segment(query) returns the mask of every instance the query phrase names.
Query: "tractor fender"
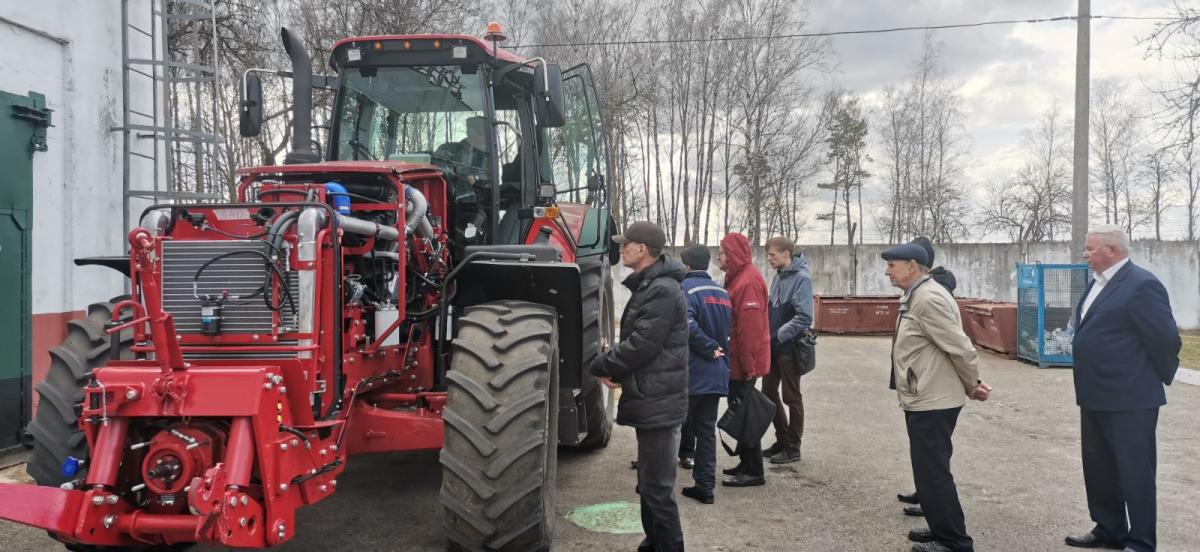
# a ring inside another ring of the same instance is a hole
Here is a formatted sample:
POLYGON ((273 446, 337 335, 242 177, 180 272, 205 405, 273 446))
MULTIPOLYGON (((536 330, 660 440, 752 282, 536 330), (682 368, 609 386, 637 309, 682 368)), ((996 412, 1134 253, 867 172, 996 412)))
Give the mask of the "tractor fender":
POLYGON ((476 260, 466 267, 456 281, 457 291, 454 301, 454 308, 460 312, 468 306, 499 300, 518 300, 547 305, 554 308, 558 315, 559 367, 559 384, 561 388, 579 390, 583 384, 583 326, 580 270, 575 263, 540 260, 519 261, 505 260, 476 260))
POLYGON ((98 256, 94 257, 86 257, 74 259, 75 266, 101 266, 113 269, 121 273, 126 277, 129 278, 131 274, 131 269, 130 258, 127 256, 98 256))

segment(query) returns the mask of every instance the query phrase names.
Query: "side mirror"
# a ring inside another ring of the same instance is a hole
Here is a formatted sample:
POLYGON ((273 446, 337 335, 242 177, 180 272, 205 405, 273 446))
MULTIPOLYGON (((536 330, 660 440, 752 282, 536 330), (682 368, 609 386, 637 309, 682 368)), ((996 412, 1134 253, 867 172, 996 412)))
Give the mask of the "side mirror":
POLYGON ((536 67, 534 76, 535 86, 535 110, 538 126, 546 128, 557 128, 566 125, 562 72, 559 65, 542 63, 536 67))
POLYGON ((243 90, 243 98, 240 103, 239 118, 239 125, 240 135, 244 137, 258 136, 261 132, 263 119, 262 106, 262 87, 261 78, 256 74, 252 72, 246 75, 243 90))

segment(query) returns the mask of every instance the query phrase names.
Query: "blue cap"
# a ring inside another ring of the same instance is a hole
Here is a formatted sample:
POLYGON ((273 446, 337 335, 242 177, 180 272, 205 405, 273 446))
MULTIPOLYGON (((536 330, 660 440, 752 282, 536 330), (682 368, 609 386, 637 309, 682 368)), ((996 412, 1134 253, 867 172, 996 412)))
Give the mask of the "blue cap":
POLYGON ((901 244, 893 247, 883 252, 880 256, 885 260, 914 261, 923 266, 929 267, 929 257, 925 249, 919 245, 913 244, 901 244))
POLYGON ((64 462, 62 469, 62 475, 65 477, 72 477, 76 475, 82 463, 82 461, 72 456, 68 456, 64 462))

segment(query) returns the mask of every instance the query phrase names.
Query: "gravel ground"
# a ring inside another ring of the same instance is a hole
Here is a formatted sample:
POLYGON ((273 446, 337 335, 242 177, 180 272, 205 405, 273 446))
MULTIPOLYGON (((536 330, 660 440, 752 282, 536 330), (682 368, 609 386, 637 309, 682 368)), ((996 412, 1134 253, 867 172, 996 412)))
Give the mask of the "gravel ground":
MULTIPOLYGON (((922 522, 903 515, 894 494, 912 489, 903 422, 894 394, 886 389, 888 338, 821 337, 817 369, 804 379, 806 426, 803 462, 770 469, 766 487, 718 490, 716 505, 706 506, 681 497, 681 515, 688 547, 695 551, 908 551, 905 533, 922 522)), ((1089 529, 1080 464, 1078 418, 1069 370, 1037 368, 985 354, 981 373, 994 388, 992 400, 968 405, 959 421, 953 466, 969 527, 979 550, 1032 551, 1070 550, 1061 542, 1065 534, 1089 529)), ((440 550, 442 541, 436 501, 439 478, 435 453, 376 455, 353 459, 334 496, 299 513, 299 535, 283 549, 296 551, 353 550, 440 550)), ((1159 427, 1159 542, 1161 551, 1200 551, 1200 527, 1195 514, 1200 498, 1200 436, 1194 426, 1200 412, 1200 387, 1177 384, 1168 390, 1170 404, 1162 410, 1159 427)), ((596 533, 578 527, 563 519, 572 508, 604 502, 635 501, 634 472, 627 466, 634 453, 633 431, 619 427, 608 449, 592 454, 560 453, 555 551, 633 550, 642 536, 596 533)), ((25 551, 62 550, 41 531, 0 521, 0 549, 25 551)), ((736 462, 719 451, 719 465, 727 468, 736 462)), ((689 472, 680 470, 680 487, 690 483, 689 472)))

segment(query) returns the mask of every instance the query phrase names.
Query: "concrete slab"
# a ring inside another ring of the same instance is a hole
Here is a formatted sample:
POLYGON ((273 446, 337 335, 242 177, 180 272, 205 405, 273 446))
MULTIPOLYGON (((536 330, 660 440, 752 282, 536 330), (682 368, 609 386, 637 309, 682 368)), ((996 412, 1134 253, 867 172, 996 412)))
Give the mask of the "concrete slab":
MULTIPOLYGON (((807 420, 802 462, 770 470, 766 487, 717 490, 716 504, 707 506, 679 497, 688 549, 714 551, 908 551, 905 533, 922 521, 904 516, 894 494, 913 490, 904 427, 894 394, 886 389, 889 338, 825 337, 820 338, 817 369, 803 380, 807 420)), ((1038 368, 984 354, 982 376, 996 389, 988 403, 971 403, 962 414, 955 437, 954 471, 970 531, 981 550, 1070 550, 1061 544, 1064 534, 1089 529, 1080 464, 1078 417, 1069 370, 1038 368)), ((443 550, 436 496, 440 477, 435 453, 377 455, 353 458, 333 497, 299 514, 299 536, 283 550, 443 550)), ((1200 501, 1200 435, 1195 428, 1200 416, 1200 388, 1176 385, 1168 389, 1169 403, 1162 411, 1159 428, 1159 541, 1161 551, 1200 550, 1195 508, 1200 501)), ((633 550, 642 536, 590 532, 564 519, 569 510, 591 504, 638 500, 633 492, 635 473, 627 467, 634 454, 634 436, 628 428, 618 428, 609 447, 592 455, 564 451, 560 454, 555 551, 633 550)), ((15 550, 62 550, 40 531, 0 521, 0 542, 15 550)), ((690 483, 690 472, 679 470, 679 488, 690 483)), ((719 465, 727 468, 736 462, 719 451, 719 465)))

